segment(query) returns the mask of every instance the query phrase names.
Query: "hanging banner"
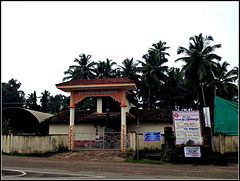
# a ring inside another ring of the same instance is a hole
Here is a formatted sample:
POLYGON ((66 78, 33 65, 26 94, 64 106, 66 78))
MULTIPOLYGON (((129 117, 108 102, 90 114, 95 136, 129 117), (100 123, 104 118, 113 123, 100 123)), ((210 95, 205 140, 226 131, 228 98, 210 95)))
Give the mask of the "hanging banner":
POLYGON ((175 137, 175 145, 186 144, 188 140, 190 140, 194 141, 194 145, 203 145, 202 131, 201 128, 200 115, 198 110, 196 111, 174 111, 172 112, 173 116, 174 131, 175 137))

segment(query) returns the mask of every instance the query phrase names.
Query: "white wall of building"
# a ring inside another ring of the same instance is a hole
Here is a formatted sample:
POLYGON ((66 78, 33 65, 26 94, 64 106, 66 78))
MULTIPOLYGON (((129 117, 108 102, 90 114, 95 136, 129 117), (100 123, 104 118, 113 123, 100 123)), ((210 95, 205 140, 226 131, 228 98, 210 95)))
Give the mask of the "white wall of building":
POLYGON ((55 124, 57 123, 53 124, 49 124, 49 135, 60 134, 68 134, 68 126, 70 125, 66 124, 60 123, 55 124))

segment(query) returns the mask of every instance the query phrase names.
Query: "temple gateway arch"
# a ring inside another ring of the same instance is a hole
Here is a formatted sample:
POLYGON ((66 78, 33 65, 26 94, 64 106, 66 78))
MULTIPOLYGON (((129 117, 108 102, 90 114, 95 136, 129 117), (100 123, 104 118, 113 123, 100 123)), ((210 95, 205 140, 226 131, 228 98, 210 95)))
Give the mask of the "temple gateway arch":
POLYGON ((73 151, 74 147, 74 137, 75 107, 75 103, 80 101, 86 97, 97 97, 97 112, 102 114, 102 96, 109 96, 113 98, 117 101, 121 103, 120 108, 121 106, 121 151, 126 151, 126 133, 127 129, 126 122, 126 111, 128 106, 126 100, 126 90, 135 90, 137 89, 136 85, 134 81, 126 78, 107 78, 105 79, 92 79, 72 80, 65 82, 57 84, 56 85, 57 88, 63 91, 71 93, 70 98, 70 120, 68 128, 68 148, 73 151))

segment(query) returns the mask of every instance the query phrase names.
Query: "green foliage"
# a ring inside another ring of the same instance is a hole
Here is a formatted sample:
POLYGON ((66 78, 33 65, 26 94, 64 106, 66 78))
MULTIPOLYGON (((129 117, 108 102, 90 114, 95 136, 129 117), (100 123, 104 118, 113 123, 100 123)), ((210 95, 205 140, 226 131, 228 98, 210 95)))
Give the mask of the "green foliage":
POLYGON ((186 142, 186 145, 194 145, 194 141, 190 139, 186 142))
POLYGON ((93 61, 90 60, 92 56, 90 55, 80 54, 79 57, 80 57, 79 59, 75 58, 74 62, 77 62, 77 65, 71 65, 68 70, 64 72, 65 75, 69 74, 69 76, 63 78, 63 81, 70 79, 75 79, 73 80, 80 79, 89 79, 94 78, 94 65, 98 64, 97 63, 93 61))
POLYGON ((116 77, 115 73, 116 73, 113 68, 114 65, 116 65, 116 62, 111 62, 113 61, 107 58, 105 63, 105 61, 99 61, 99 63, 95 64, 98 66, 94 69, 95 77, 98 78, 112 78, 116 77))
POLYGON ((3 108, 8 107, 23 107, 25 100, 25 95, 23 91, 21 90, 19 90, 21 86, 21 85, 20 81, 19 84, 16 79, 12 79, 7 83, 2 83, 2 106, 3 108))
POLYGON ((47 108, 47 112, 52 114, 56 114, 62 111, 67 110, 70 102, 70 97, 67 97, 63 95, 59 94, 58 94, 54 96, 50 96, 48 101, 47 108))
POLYGON ((96 109, 96 98, 92 97, 94 98, 90 97, 87 97, 85 98, 81 101, 77 103, 76 104, 76 108, 80 110, 95 109, 96 109))
POLYGON ((148 109, 152 108, 153 105, 158 99, 156 95, 159 93, 161 87, 165 81, 167 77, 165 74, 166 70, 167 72, 168 66, 167 66, 162 65, 167 62, 168 62, 168 59, 164 56, 168 55, 169 56, 170 55, 164 51, 171 47, 166 47, 166 42, 162 42, 160 41, 156 44, 151 45, 155 48, 151 48, 148 50, 148 54, 143 55, 143 57, 144 61, 140 61, 138 62, 142 65, 139 69, 142 74, 141 79, 141 80, 144 85, 145 89, 142 90, 144 104, 147 103, 147 105, 148 109), (147 91, 147 96, 146 94, 147 91))
POLYGON ((202 106, 206 107, 206 104, 204 90, 204 86, 211 83, 214 79, 213 72, 212 72, 215 66, 216 66, 216 62, 214 60, 220 61, 221 57, 213 53, 217 48, 221 48, 221 44, 219 44, 211 46, 210 44, 213 40, 213 37, 208 35, 208 36, 203 37, 201 32, 197 37, 197 35, 190 37, 189 42, 189 47, 188 49, 180 46, 177 51, 177 54, 184 54, 187 56, 176 59, 175 62, 180 61, 180 60, 185 62, 185 64, 182 69, 184 73, 184 77, 185 83, 189 83, 190 84, 194 87, 192 96, 194 96, 197 101, 197 107, 198 109, 199 101, 199 90, 202 90, 202 106))
POLYGON ((49 102, 50 96, 50 92, 46 90, 40 94, 42 94, 40 101, 42 105, 42 107, 41 111, 43 112, 47 112, 47 107, 49 102))
MULTIPOLYGON (((164 64, 168 62, 167 56, 171 56, 166 51, 170 48, 167 43, 161 40, 152 44, 152 48, 149 48, 148 53, 142 56, 143 61, 139 60, 135 62, 132 57, 131 59, 127 58, 123 60, 120 66, 110 60, 95 62, 90 60, 91 55, 86 56, 85 54, 80 55, 80 60, 75 59, 78 65, 69 66, 69 70, 63 73, 71 75, 69 77, 65 77, 64 80, 71 79, 82 79, 87 78, 96 79, 101 78, 124 77, 135 81, 138 89, 135 91, 130 91, 133 96, 132 102, 135 102, 138 107, 147 108, 170 108, 173 110, 202 110, 202 106, 209 106, 211 111, 213 110, 214 88, 219 92, 224 92, 223 97, 228 100, 238 100, 238 88, 234 83, 238 78, 238 68, 236 67, 229 72, 225 71, 226 76, 226 80, 220 85, 220 69, 217 61, 221 61, 221 57, 213 53, 216 49, 221 48, 221 44, 211 45, 209 44, 214 41, 212 36, 204 36, 201 34, 190 37, 188 49, 180 46, 177 51, 177 54, 185 54, 185 56, 177 59, 176 62, 182 60, 185 64, 181 69, 172 67, 170 68, 164 64), (117 69, 113 69, 113 65, 117 65, 117 69), (203 96, 199 96, 201 92, 203 96)), ((83 106, 82 103, 78 103, 79 106, 86 108, 95 107, 91 104, 94 102, 88 100, 83 106)))
POLYGON ((10 120, 11 119, 6 119, 4 116, 4 121, 2 123, 2 134, 5 135, 9 135, 7 134, 11 133, 10 120))
POLYGON ((37 99, 36 92, 35 90, 34 93, 29 94, 27 99, 26 100, 26 107, 32 110, 39 111, 41 111, 41 105, 40 107, 37 103, 37 99))

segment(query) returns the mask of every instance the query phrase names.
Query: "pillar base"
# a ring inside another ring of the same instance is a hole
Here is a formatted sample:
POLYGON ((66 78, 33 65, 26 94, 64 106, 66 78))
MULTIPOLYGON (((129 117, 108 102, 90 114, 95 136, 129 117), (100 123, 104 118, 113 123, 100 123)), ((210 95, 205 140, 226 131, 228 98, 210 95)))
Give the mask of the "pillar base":
POLYGON ((127 150, 127 138, 126 135, 127 137, 126 132, 126 125, 121 125, 121 151, 126 152, 127 150))
POLYGON ((74 150, 74 125, 69 125, 68 132, 68 149, 70 150, 74 150))

